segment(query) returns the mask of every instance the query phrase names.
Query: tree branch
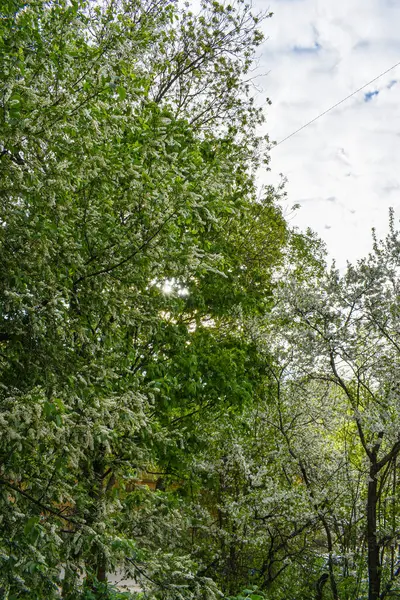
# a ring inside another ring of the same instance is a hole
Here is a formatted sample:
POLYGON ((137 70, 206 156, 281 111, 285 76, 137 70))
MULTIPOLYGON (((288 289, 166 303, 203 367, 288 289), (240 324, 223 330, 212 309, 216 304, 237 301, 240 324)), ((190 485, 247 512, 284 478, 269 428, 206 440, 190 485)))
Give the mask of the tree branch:
POLYGON ((85 524, 76 520, 70 517, 67 517, 58 512, 47 505, 44 504, 23 490, 22 490, 10 482, 0 477, 0 485, 4 485, 9 488, 21 495, 34 504, 39 507, 43 510, 65 521, 73 524, 80 527, 85 524))

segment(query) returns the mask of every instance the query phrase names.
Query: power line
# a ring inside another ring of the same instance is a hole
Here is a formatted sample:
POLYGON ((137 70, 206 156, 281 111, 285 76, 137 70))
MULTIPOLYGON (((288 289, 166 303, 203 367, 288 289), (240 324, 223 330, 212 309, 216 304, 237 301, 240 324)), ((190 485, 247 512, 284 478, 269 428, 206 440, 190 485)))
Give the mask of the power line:
POLYGON ((304 129, 316 121, 320 118, 328 113, 361 91, 400 65, 400 61, 385 71, 380 74, 376 77, 341 100, 302 126, 275 144, 271 149, 275 148, 304 129))

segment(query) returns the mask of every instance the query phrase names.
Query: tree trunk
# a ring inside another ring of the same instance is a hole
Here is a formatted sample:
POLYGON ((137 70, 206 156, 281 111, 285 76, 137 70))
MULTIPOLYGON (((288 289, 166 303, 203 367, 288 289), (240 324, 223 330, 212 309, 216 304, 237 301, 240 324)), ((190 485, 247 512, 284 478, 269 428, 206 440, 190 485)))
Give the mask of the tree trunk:
MULTIPOLYGON (((333 555, 333 544, 331 532, 327 521, 324 516, 320 516, 326 533, 327 538, 328 550, 328 560, 329 578, 332 594, 334 600, 338 600, 338 592, 335 578, 334 574, 332 553, 333 555)), ((321 589, 321 595, 322 593, 322 587, 321 589)))
MULTIPOLYGON (((92 474, 91 488, 89 490, 89 496, 94 502, 90 513, 87 519, 87 524, 91 526, 99 522, 102 518, 106 492, 105 483, 106 470, 104 456, 104 450, 100 449, 99 454, 92 462, 93 473, 92 474)), ((90 575, 87 578, 87 585, 95 592, 96 582, 107 582, 106 564, 106 560, 100 544, 94 543, 91 550, 93 555, 86 561, 87 571, 90 575)), ((110 479, 113 481, 113 474, 110 479)))
POLYGON ((392 533, 391 556, 391 579, 393 580, 394 576, 395 556, 395 541, 396 533, 395 535, 396 527, 396 455, 393 462, 393 469, 392 492, 392 533))
POLYGON ((323 588, 329 578, 329 576, 327 573, 323 573, 319 579, 316 585, 316 593, 315 600, 323 600, 323 588))
POLYGON ((97 580, 101 582, 105 582, 107 578, 106 577, 106 562, 104 556, 100 553, 97 558, 97 580))
POLYGON ((368 558, 368 569, 369 585, 368 600, 379 600, 380 593, 381 579, 379 551, 379 546, 377 542, 377 534, 376 530, 377 520, 377 467, 375 462, 370 465, 368 488, 367 505, 367 536, 368 558))

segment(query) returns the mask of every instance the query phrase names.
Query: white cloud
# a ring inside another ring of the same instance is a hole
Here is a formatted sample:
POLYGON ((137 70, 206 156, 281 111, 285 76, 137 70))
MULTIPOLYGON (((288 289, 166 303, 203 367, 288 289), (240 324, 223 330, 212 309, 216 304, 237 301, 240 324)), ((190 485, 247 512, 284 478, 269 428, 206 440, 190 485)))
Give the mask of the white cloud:
MULTIPOLYGON (((366 254, 371 246, 371 228, 376 226, 379 236, 387 232, 389 206, 393 206, 400 217, 400 66, 272 151, 271 174, 262 175, 263 181, 269 182, 281 172, 288 177, 288 207, 299 201, 302 206, 293 222, 302 228, 310 226, 326 241, 331 256, 336 258, 339 266, 344 266, 346 259, 354 260, 366 254)), ((279 141, 328 108, 400 60, 400 2, 396 0, 348 0, 342 3, 334 0, 257 0, 256 8, 273 10, 275 16, 265 22, 266 41, 260 63, 260 72, 270 72, 260 82, 265 93, 274 103, 267 110, 266 131, 273 140, 279 141)))

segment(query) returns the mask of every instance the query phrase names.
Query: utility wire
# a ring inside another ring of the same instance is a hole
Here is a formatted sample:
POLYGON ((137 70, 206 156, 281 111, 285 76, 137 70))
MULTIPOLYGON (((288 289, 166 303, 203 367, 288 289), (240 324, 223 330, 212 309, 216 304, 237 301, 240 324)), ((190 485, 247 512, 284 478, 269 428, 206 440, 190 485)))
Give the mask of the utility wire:
POLYGON ((400 61, 385 71, 380 74, 376 77, 341 100, 302 126, 275 144, 271 149, 275 148, 304 129, 316 121, 320 118, 328 113, 355 95, 359 92, 367 87, 400 65, 400 61))

